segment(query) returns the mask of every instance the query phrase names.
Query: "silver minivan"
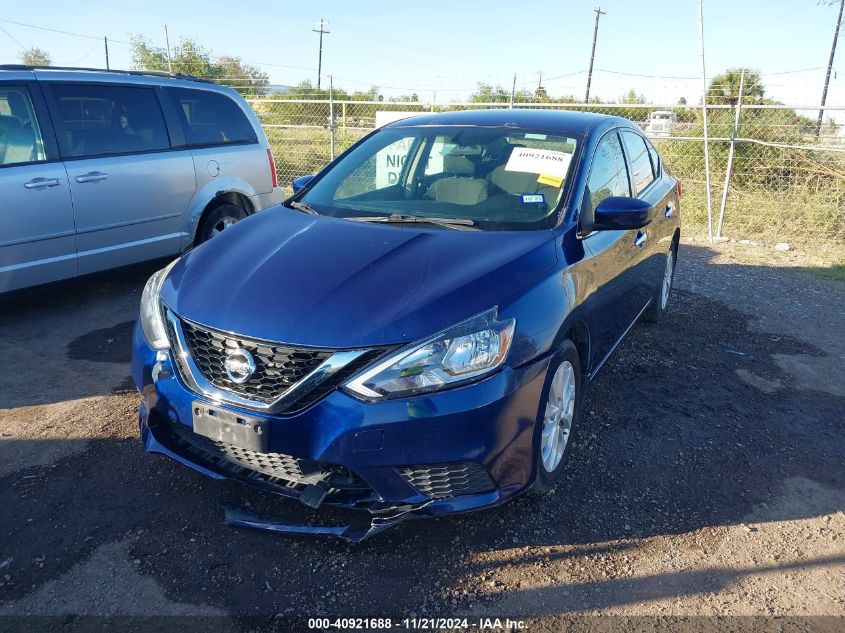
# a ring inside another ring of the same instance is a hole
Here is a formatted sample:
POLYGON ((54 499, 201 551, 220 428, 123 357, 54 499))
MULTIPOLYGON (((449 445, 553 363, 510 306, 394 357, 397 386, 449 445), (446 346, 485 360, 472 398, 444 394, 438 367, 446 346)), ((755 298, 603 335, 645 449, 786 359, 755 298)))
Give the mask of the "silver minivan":
POLYGON ((233 90, 187 76, 137 71, 106 71, 0 66, 0 293, 52 281, 177 254, 219 232, 240 219, 281 201, 285 195, 277 183, 273 155, 257 118, 243 98, 233 90))

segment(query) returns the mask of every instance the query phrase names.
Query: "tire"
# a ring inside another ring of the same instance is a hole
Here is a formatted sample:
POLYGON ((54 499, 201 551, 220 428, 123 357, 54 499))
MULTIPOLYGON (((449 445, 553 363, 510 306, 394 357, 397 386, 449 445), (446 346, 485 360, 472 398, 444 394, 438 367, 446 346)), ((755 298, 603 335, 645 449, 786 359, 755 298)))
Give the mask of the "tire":
POLYGON ((668 253, 662 278, 656 289, 650 305, 643 316, 643 320, 650 323, 658 323, 664 319, 667 311, 677 259, 677 247, 674 242, 668 253))
POLYGON ((233 224, 247 217, 247 213, 240 207, 231 203, 221 203, 206 212, 199 224, 197 231, 195 243, 198 245, 210 239, 215 235, 229 227, 233 224))
POLYGON ((572 437, 580 416, 585 386, 582 378, 579 355, 573 341, 566 339, 550 365, 536 422, 534 449, 537 476, 530 492, 537 495, 542 495, 552 489, 560 477, 565 465, 572 443, 572 437), (554 408, 560 410, 556 423, 550 414, 554 408), (555 405, 552 401, 560 397, 562 405, 555 405))

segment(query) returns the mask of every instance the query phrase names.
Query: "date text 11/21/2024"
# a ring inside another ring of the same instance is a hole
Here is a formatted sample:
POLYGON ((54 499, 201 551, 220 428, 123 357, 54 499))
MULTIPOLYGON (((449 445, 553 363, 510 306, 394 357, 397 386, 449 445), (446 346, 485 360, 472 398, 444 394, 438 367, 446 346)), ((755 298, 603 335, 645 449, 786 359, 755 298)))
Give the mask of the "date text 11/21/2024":
POLYGON ((336 630, 345 631, 366 629, 370 630, 374 629, 389 630, 395 629, 416 630, 499 630, 503 631, 526 630, 526 624, 525 620, 512 620, 508 618, 500 618, 490 617, 474 619, 464 618, 419 617, 394 619, 388 618, 308 618, 308 628, 315 630, 336 630))

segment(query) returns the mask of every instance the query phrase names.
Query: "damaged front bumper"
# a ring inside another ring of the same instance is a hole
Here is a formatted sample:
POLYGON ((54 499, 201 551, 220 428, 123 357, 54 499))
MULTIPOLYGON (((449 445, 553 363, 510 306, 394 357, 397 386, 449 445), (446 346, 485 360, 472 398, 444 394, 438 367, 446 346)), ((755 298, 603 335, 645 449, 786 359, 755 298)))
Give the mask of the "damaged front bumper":
POLYGON ((358 543, 395 525, 407 519, 421 517, 417 513, 431 503, 431 501, 419 505, 397 508, 392 511, 372 516, 367 522, 364 514, 360 515, 362 519, 348 525, 332 526, 285 523, 278 519, 257 514, 245 508, 229 504, 223 504, 225 515, 224 521, 227 525, 290 534, 326 535, 341 538, 351 542, 358 543))
POLYGON ((359 518, 341 526, 304 525, 258 515, 245 508, 226 507, 227 524, 286 533, 330 535, 358 541, 411 518, 432 517, 474 510, 502 503, 529 487, 536 473, 533 448, 537 409, 549 361, 545 358, 518 369, 508 368, 480 382, 455 389, 410 399, 376 403, 363 403, 336 389, 302 412, 282 417, 264 416, 206 399, 188 389, 177 376, 168 353, 151 350, 136 327, 132 373, 141 395, 139 421, 141 438, 147 452, 163 454, 213 479, 236 479, 254 488, 295 499, 312 508, 327 506, 364 511, 359 518), (215 440, 216 446, 209 446, 209 438, 194 432, 193 412, 197 406, 223 409, 260 423, 270 434, 266 446, 247 449, 215 440))

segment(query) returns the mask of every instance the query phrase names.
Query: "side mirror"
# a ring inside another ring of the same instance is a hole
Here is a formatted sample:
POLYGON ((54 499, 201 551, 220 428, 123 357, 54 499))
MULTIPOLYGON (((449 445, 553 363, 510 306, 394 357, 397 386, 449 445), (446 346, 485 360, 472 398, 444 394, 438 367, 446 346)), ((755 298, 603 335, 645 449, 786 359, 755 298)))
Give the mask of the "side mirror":
POLYGON ((298 192, 304 188, 308 186, 315 176, 312 175, 304 175, 293 179, 292 184, 293 192, 294 194, 298 192))
POLYGON ((591 230, 625 230, 642 228, 651 222, 653 208, 648 202, 635 198, 620 196, 611 196, 600 202, 594 212, 594 224, 584 228, 591 230))

